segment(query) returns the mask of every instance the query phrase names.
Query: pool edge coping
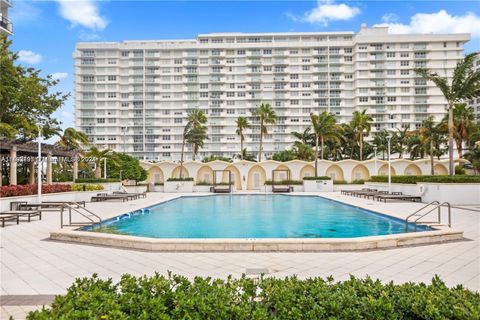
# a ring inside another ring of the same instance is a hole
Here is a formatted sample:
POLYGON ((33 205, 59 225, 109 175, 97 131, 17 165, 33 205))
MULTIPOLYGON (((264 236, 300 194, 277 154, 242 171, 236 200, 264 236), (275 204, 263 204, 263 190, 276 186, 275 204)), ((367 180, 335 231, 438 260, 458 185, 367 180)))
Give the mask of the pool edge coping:
POLYGON ((463 239, 463 231, 454 230, 449 228, 441 228, 436 230, 413 233, 405 233, 390 235, 372 236, 353 238, 250 238, 243 239, 239 238, 217 238, 193 239, 169 238, 152 238, 72 230, 59 230, 50 233, 50 240, 61 241, 128 249, 137 249, 151 251, 196 251, 200 252, 223 251, 233 252, 238 251, 344 251, 378 249, 430 244, 463 239))
MULTIPOLYGON (((132 249, 161 252, 244 252, 253 251, 262 252, 289 251, 293 252, 310 251, 352 251, 393 248, 420 245, 425 245, 449 241, 464 240, 463 231, 457 230, 443 226, 425 224, 433 229, 419 232, 410 232, 387 235, 368 236, 352 238, 156 238, 84 231, 77 227, 73 228, 66 228, 50 232, 50 240, 126 249, 132 249)), ((353 207, 396 220, 403 220, 388 213, 379 211, 334 199, 317 194, 282 194, 288 196, 307 196, 316 197, 353 207)), ((132 212, 152 207, 184 197, 220 196, 212 194, 184 195, 183 194, 131 211, 118 214, 105 220, 107 221, 132 212)), ((253 195, 250 193, 236 193, 236 195, 253 195)))

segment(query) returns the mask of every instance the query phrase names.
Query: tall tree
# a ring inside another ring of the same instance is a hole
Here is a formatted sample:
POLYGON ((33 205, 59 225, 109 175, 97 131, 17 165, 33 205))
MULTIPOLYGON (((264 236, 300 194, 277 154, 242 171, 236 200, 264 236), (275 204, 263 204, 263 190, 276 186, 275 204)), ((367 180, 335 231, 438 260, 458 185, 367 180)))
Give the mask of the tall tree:
POLYGON ((317 115, 311 112, 310 117, 315 136, 315 173, 318 177, 318 145, 320 142, 321 155, 321 159, 324 160, 324 147, 325 139, 333 137, 337 137, 338 133, 335 116, 329 112, 325 111, 317 115))
POLYGON ((392 140, 393 148, 394 152, 398 153, 399 155, 399 159, 403 158, 404 151, 405 152, 408 139, 409 129, 408 127, 404 127, 402 128, 397 128, 397 131, 393 133, 392 140))
POLYGON ((415 70, 418 75, 433 82, 442 92, 448 104, 448 128, 449 134, 448 138, 449 152, 449 174, 454 175, 454 161, 453 157, 454 137, 455 134, 453 109, 455 104, 480 96, 480 70, 474 71, 473 65, 478 52, 465 55, 465 58, 458 62, 454 71, 452 79, 450 84, 447 77, 440 76, 436 73, 423 68, 415 70))
POLYGON ((388 131, 384 129, 376 133, 372 141, 372 143, 377 149, 377 151, 382 153, 382 160, 385 160, 385 152, 387 151, 388 141, 387 137, 390 135, 388 131))
POLYGON ((359 144, 359 160, 362 161, 363 159, 363 143, 364 135, 368 136, 371 130, 371 123, 373 120, 371 116, 366 114, 366 109, 361 112, 357 111, 353 111, 353 117, 351 123, 352 127, 356 130, 357 139, 359 144))
POLYGON ((312 148, 310 144, 303 144, 299 143, 294 146, 293 151, 293 152, 297 159, 305 161, 312 161, 315 156, 314 150, 312 148))
POLYGON ((244 136, 244 130, 248 128, 250 128, 250 123, 249 123, 247 118, 241 116, 237 118, 236 123, 237 126, 236 130, 236 134, 240 136, 241 152, 240 151, 241 160, 243 160, 244 159, 243 154, 243 146, 245 137, 244 136))
MULTIPOLYGON (((466 104, 462 103, 460 104, 456 104, 453 109, 454 133, 454 139, 456 143, 457 150, 459 159, 463 157, 463 144, 468 141, 471 135, 476 131, 474 109, 466 106, 466 104)), ((444 122, 448 122, 448 119, 444 119, 444 122)))
POLYGON ((261 162, 263 150, 263 139, 264 135, 268 134, 267 125, 276 123, 276 114, 269 103, 261 103, 252 114, 255 117, 259 118, 260 130, 260 140, 258 161, 261 162))
POLYGON ((290 133, 298 140, 293 143, 295 144, 310 144, 310 145, 314 144, 315 136, 316 135, 311 132, 312 127, 306 127, 303 132, 298 132, 294 131, 290 133))
POLYGON ((436 149, 437 143, 435 142, 439 141, 442 134, 441 125, 435 124, 433 120, 433 116, 431 116, 426 119, 422 121, 422 124, 419 130, 418 129, 419 134, 422 138, 425 148, 428 152, 430 159, 431 175, 434 175, 434 156, 437 151, 436 149))
POLYGON ((207 128, 202 126, 200 127, 192 127, 188 133, 187 136, 187 142, 191 144, 192 146, 192 160, 196 161, 195 160, 198 153, 199 149, 203 147, 204 145, 205 140, 208 139, 207 132, 207 128))
POLYGON ((188 121, 183 130, 182 137, 181 160, 180 158, 180 168, 179 177, 182 178, 183 178, 183 167, 184 159, 185 147, 188 137, 188 135, 192 127, 191 122, 190 124, 188 121))
POLYGON ((49 138, 58 133, 60 122, 52 116, 53 112, 63 105, 69 95, 60 92, 56 92, 52 89, 58 84, 58 80, 54 80, 50 75, 44 78, 40 76, 40 71, 31 67, 27 68, 17 64, 18 55, 10 50, 11 41, 7 39, 5 35, 0 35, 0 136, 15 137, 28 141, 34 139, 39 133, 37 126, 40 122, 42 126, 41 134, 46 138, 49 138))
POLYGON ((92 158, 94 159, 95 165, 95 178, 100 179, 101 177, 101 163, 102 159, 107 158, 112 154, 111 150, 107 149, 103 150, 100 150, 96 147, 94 146, 90 148, 90 149, 86 154, 87 157, 92 158))
POLYGON ((204 126, 207 122, 207 118, 203 110, 195 109, 190 111, 187 115, 187 122, 184 128, 182 136, 182 145, 180 165, 180 178, 184 177, 183 176, 183 167, 184 159, 185 143, 192 143, 192 159, 195 160, 195 156, 198 152, 199 148, 203 146, 204 140, 207 139, 206 130, 204 126))
POLYGON ((78 131, 73 128, 69 127, 70 128, 65 129, 59 140, 55 143, 58 145, 67 148, 77 150, 82 150, 83 147, 90 146, 90 143, 86 134, 78 131))

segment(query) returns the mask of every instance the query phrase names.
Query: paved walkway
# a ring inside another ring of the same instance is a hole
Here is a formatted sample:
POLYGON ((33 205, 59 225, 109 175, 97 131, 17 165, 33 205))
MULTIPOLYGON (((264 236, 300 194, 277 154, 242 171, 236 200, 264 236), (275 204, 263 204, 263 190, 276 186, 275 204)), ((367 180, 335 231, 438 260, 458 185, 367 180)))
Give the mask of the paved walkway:
MULTIPOLYGON (((0 228, 0 281, 1 285, 0 292, 1 318, 11 315, 18 319, 24 317, 27 311, 44 303, 40 298, 64 293, 76 277, 87 277, 95 273, 102 277, 110 277, 117 281, 122 274, 150 275, 156 272, 166 274, 168 270, 190 277, 199 276, 225 277, 229 275, 239 276, 248 270, 267 270, 271 276, 282 277, 295 274, 302 278, 317 276, 325 277, 331 275, 338 280, 347 279, 350 274, 361 277, 368 275, 386 281, 400 283, 409 281, 429 282, 436 273, 450 286, 461 284, 473 290, 480 290, 480 212, 453 208, 453 227, 464 231, 467 240, 440 244, 392 249, 357 252, 291 252, 259 253, 243 252, 237 253, 149 252, 49 241, 49 232, 59 228, 59 214, 55 212, 45 212, 43 220, 0 228)), ((154 193, 145 198, 125 203, 119 202, 88 203, 86 207, 106 218, 179 196, 170 194, 154 193)), ((321 195, 365 208, 404 217, 423 205, 416 203, 380 203, 368 200, 343 196, 338 193, 326 193, 321 195)))

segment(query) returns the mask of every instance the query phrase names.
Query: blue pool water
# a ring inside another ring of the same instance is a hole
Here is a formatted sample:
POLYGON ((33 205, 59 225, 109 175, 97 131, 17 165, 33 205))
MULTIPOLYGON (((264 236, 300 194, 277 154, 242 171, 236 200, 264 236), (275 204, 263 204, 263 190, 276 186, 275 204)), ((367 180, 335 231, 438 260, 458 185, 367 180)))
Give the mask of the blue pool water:
MULTIPOLYGON (((183 197, 115 218, 102 224, 115 232, 144 237, 167 238, 344 238, 405 233, 405 225, 404 221, 315 196, 259 195, 216 195, 199 197, 183 197)), ((417 231, 426 230, 426 227, 417 227, 417 231)), ((88 229, 95 230, 95 226, 88 229)))

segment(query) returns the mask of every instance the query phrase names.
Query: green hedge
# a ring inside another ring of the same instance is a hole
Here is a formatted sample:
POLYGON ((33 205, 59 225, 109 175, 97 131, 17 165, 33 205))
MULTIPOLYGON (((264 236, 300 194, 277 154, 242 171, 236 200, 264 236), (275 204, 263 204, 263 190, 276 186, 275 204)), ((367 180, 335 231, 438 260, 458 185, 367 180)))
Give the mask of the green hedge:
POLYGON ((71 190, 74 191, 91 191, 100 190, 104 190, 104 188, 102 185, 96 184, 73 184, 71 190))
POLYGON ((464 289, 461 285, 450 289, 437 277, 433 278, 431 284, 406 283, 401 285, 391 283, 383 284, 370 278, 360 279, 352 277, 347 281, 335 283, 332 278, 314 278, 303 280, 292 277, 281 279, 272 278, 250 279, 245 277, 225 280, 197 277, 190 281, 182 276, 170 275, 166 277, 156 274, 151 277, 136 277, 129 275, 123 275, 119 283, 114 283, 110 280, 101 280, 95 275, 91 278, 77 279, 64 296, 56 296, 50 308, 30 312, 26 318, 31 320, 50 319, 243 319, 421 319, 480 319, 480 294, 464 289))
MULTIPOLYGON (((283 180, 279 181, 275 181, 275 185, 303 185, 303 181, 299 180, 283 180)), ((272 180, 266 180, 265 183, 265 185, 272 185, 272 180)))
MULTIPOLYGON (((434 175, 408 176, 391 176, 392 183, 414 184, 418 182, 426 182, 449 183, 480 183, 480 176, 458 175, 459 176, 438 175, 434 175)), ((388 176, 372 176, 369 181, 374 182, 388 182, 388 176)))
POLYGON ((109 178, 105 179, 101 178, 102 179, 90 178, 84 178, 80 179, 76 179, 75 182, 78 183, 107 183, 116 182, 120 182, 120 180, 115 178, 109 178))
POLYGON ((302 179, 305 180, 331 180, 331 177, 325 176, 306 176, 302 179))
POLYGON ((194 181, 194 178, 192 177, 184 177, 180 178, 168 178, 167 181, 194 181))

